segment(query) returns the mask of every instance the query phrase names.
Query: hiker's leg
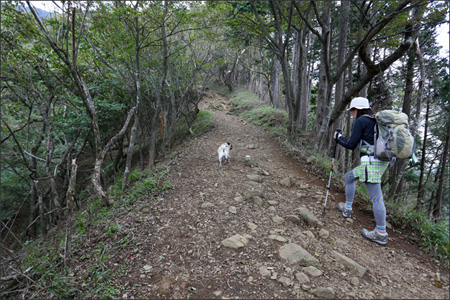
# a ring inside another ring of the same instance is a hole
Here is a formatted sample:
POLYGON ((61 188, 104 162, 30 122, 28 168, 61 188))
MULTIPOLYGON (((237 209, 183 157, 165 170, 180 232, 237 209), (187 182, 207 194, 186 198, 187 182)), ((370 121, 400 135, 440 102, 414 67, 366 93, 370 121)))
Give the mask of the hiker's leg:
POLYGON ((345 176, 345 194, 346 198, 345 209, 351 210, 352 209, 352 205, 354 198, 356 190, 356 182, 355 182, 358 178, 359 177, 355 177, 352 171, 349 171, 345 176))
POLYGON ((365 183, 370 197, 373 203, 373 210, 376 223, 376 231, 381 235, 386 235, 386 209, 384 203, 383 196, 380 183, 365 183))

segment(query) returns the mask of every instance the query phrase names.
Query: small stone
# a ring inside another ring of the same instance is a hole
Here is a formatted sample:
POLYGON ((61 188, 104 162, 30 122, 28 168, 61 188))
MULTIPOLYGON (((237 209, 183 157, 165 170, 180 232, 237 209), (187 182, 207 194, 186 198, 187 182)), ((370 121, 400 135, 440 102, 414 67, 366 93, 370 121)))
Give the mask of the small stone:
POLYGON ((237 211, 236 207, 232 206, 230 206, 228 210, 230 213, 236 214, 237 212, 237 211))
POLYGON ((235 196, 234 200, 239 203, 244 201, 244 198, 240 196, 236 197, 235 196))
POLYGON ((283 285, 283 286, 288 287, 291 285, 292 285, 292 281, 288 278, 284 276, 283 276, 279 278, 278 281, 279 282, 283 285))
POLYGON ((204 203, 200 206, 203 208, 214 208, 215 206, 214 204, 207 202, 204 203))
POLYGON ((302 225, 302 221, 301 220, 298 216, 294 215, 287 215, 285 218, 285 219, 294 223, 298 225, 302 225))
POLYGON ((309 231, 305 231, 303 232, 307 237, 315 239, 315 237, 313 233, 312 232, 308 230, 309 231))
POLYGON ((290 187, 291 185, 291 178, 289 177, 287 177, 279 181, 279 184, 286 187, 290 187))
POLYGON ((277 235, 269 235, 269 238, 275 240, 282 242, 287 242, 287 241, 284 237, 277 235))
POLYGON ((247 178, 251 181, 257 182, 260 183, 264 180, 263 179, 260 175, 253 174, 249 174, 248 176, 247 174, 247 178))
POLYGON ((329 231, 323 228, 319 231, 319 235, 320 237, 325 239, 329 237, 329 231))
POLYGON ((315 156, 311 156, 307 158, 306 161, 309 165, 311 163, 315 162, 314 163, 318 161, 318 158, 314 157, 315 156))
POLYGON ((301 272, 295 274, 296 278, 300 283, 300 284, 304 284, 310 282, 310 281, 308 277, 305 273, 301 272))
POLYGON ((236 249, 243 247, 248 244, 248 240, 246 237, 239 234, 234 235, 222 241, 222 244, 223 246, 231 248, 236 249))
POLYGON ((148 265, 144 265, 144 267, 143 267, 145 271, 151 270, 152 268, 152 266, 148 265))
POLYGON ((305 273, 309 275, 314 277, 318 277, 322 275, 323 273, 322 271, 313 266, 308 266, 310 267, 303 267, 302 270, 305 273))
POLYGON ((335 298, 335 294, 332 288, 330 287, 325 288, 321 287, 322 288, 316 288, 312 290, 311 289, 311 294, 312 293, 321 298, 324 298, 331 299, 335 298))
POLYGON ((259 269, 260 274, 264 277, 267 277, 271 275, 271 272, 269 271, 267 267, 263 266, 262 265, 259 269))
POLYGON ((360 282, 358 278, 359 277, 352 277, 351 282, 352 285, 357 286, 358 286, 360 282))
POLYGON ((284 223, 284 219, 283 218, 278 216, 274 216, 272 219, 274 223, 278 224, 279 225, 283 224, 284 223))
POLYGON ((251 222, 247 222, 246 224, 248 228, 249 226, 249 229, 253 230, 257 230, 256 229, 258 226, 255 224, 251 222))
POLYGON ((216 296, 220 296, 222 293, 222 291, 220 290, 216 290, 218 291, 215 291, 212 293, 216 296))
POLYGON ((261 207, 263 206, 263 202, 262 198, 258 196, 254 196, 253 198, 256 205, 259 205, 257 206, 261 207))

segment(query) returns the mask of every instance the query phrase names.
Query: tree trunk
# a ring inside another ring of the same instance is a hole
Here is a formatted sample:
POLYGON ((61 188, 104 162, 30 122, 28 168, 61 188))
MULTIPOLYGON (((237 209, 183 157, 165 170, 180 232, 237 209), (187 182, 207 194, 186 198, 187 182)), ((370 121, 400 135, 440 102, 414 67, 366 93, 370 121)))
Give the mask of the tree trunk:
POLYGON ((128 177, 131 171, 132 167, 132 160, 134 149, 134 144, 136 139, 137 131, 139 124, 139 111, 141 95, 140 69, 140 28, 139 23, 137 15, 134 19, 135 23, 135 30, 136 34, 135 39, 135 77, 136 99, 136 109, 134 115, 134 122, 131 131, 129 144, 127 152, 127 156, 124 174, 123 175, 122 186, 122 190, 124 190, 128 184, 128 177))
POLYGON ((263 71, 264 73, 264 66, 263 62, 264 58, 263 53, 263 43, 261 39, 259 47, 259 60, 260 58, 259 70, 260 74, 259 75, 259 91, 258 96, 259 94, 259 99, 263 102, 265 102, 265 97, 264 80, 264 76, 263 71))
POLYGON ((271 79, 272 83, 271 86, 271 93, 273 101, 273 105, 275 109, 280 109, 281 105, 280 96, 281 86, 280 88, 281 76, 281 64, 280 60, 277 55, 273 55, 273 66, 271 79))
POLYGON ((425 117, 424 132, 423 136, 424 135, 422 151, 422 155, 420 165, 420 174, 418 186, 418 193, 417 200, 419 208, 422 212, 426 210, 426 204, 424 200, 425 186, 423 183, 425 172, 425 167, 427 144, 428 133, 429 117, 430 101, 431 100, 427 99, 427 105, 425 117))
POLYGON ((38 180, 36 180, 34 181, 36 192, 37 190, 38 204, 39 214, 41 229, 41 234, 42 232, 41 238, 44 239, 47 234, 47 227, 45 215, 45 211, 43 197, 43 192, 39 186, 38 184, 39 184, 38 180))
POLYGON ((73 159, 72 161, 70 178, 69 185, 66 196, 67 202, 66 226, 66 232, 64 252, 64 265, 67 266, 67 261, 71 253, 71 249, 72 241, 71 232, 73 212, 73 204, 75 199, 76 189, 76 184, 77 170, 76 159, 73 159))
POLYGON ((446 169, 446 165, 448 157, 449 150, 450 132, 450 123, 447 119, 447 131, 445 143, 442 155, 441 164, 441 170, 439 178, 439 183, 438 188, 436 194, 436 199, 432 213, 433 221, 437 222, 441 219, 442 215, 442 202, 444 194, 445 177, 446 169))
MULTIPOLYGON (((412 98, 413 89, 414 71, 414 63, 415 57, 414 50, 412 47, 408 53, 408 57, 406 69, 405 88, 405 93, 403 101, 403 106, 402 111, 409 116, 410 115, 412 98)), ((403 192, 399 188, 403 179, 403 174, 409 160, 401 159, 403 160, 397 160, 394 166, 391 170, 390 187, 388 196, 392 201, 399 202, 398 196, 403 192)))

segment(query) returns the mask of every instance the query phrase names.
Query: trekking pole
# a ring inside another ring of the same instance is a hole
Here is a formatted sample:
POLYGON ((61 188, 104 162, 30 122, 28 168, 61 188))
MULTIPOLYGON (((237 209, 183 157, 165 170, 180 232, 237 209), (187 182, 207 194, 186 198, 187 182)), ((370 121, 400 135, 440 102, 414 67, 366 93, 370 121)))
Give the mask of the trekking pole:
MULTIPOLYGON (((328 183, 326 197, 324 206, 322 215, 324 216, 325 214, 327 202, 328 197, 330 189, 332 173, 333 173, 333 167, 336 153, 337 143, 337 139, 338 135, 336 135, 335 143, 332 160, 331 166, 330 175, 328 183)), ((342 132, 339 128, 335 130, 338 134, 342 132)))

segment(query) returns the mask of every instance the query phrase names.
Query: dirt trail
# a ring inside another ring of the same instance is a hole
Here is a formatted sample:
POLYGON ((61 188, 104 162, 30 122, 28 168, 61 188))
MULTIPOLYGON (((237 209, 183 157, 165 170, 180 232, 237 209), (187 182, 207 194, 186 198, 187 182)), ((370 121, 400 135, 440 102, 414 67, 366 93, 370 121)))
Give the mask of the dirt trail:
POLYGON ((169 172, 174 188, 167 191, 156 200, 140 210, 128 226, 136 228, 134 240, 139 240, 133 251, 117 259, 117 264, 127 263, 129 272, 122 280, 122 285, 128 287, 123 292, 123 298, 205 298, 214 299, 245 298, 368 298, 414 298, 447 299, 449 295, 448 278, 440 281, 441 289, 430 276, 440 271, 442 277, 448 276, 448 269, 445 273, 414 245, 410 244, 399 231, 389 230, 390 240, 386 248, 363 239, 359 232, 364 227, 371 229, 375 226, 372 216, 357 206, 351 221, 343 219, 336 209, 337 202, 343 199, 342 191, 331 191, 326 216, 321 216, 326 190, 326 182, 306 172, 301 163, 287 156, 263 129, 247 123, 235 116, 228 115, 229 99, 213 94, 201 103, 201 109, 212 111, 215 127, 203 136, 190 140, 175 151, 177 157, 169 172), (280 257, 280 248, 290 243, 297 244, 318 260, 313 273, 306 263, 289 263, 280 257), (297 208, 305 206, 319 218, 319 224, 311 225, 286 216, 299 214, 297 208), (230 151, 231 161, 218 169, 217 147, 224 142, 232 142, 234 149, 230 151), (338 261, 333 251, 350 258, 367 270, 362 277, 338 261), (237 234, 248 237, 246 245, 237 249, 222 246, 222 241, 237 234), (221 103, 224 110, 211 110, 207 107, 212 103, 221 103), (293 180, 291 186, 283 186, 280 181, 290 176, 293 180), (260 192, 261 197, 248 197, 248 191, 260 192), (250 178, 246 175, 258 175, 250 178))

